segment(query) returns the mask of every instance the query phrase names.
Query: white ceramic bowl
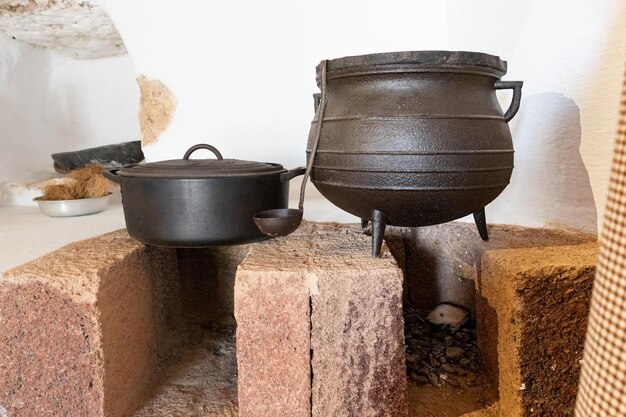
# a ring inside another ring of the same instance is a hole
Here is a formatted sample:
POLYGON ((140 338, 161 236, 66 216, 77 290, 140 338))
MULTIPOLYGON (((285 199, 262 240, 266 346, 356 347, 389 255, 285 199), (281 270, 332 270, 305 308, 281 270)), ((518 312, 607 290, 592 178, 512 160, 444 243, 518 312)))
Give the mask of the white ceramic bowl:
POLYGON ((111 196, 111 192, 107 195, 102 197, 68 200, 41 200, 41 197, 33 199, 39 206, 42 212, 47 215, 53 217, 62 217, 79 216, 97 213, 105 210, 109 203, 111 196))

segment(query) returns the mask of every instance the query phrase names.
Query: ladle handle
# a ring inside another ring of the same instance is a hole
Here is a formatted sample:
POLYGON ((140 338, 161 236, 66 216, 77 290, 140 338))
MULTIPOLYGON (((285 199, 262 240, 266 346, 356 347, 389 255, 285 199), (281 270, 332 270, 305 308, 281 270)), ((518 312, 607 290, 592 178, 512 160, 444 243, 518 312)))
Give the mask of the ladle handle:
MULTIPOLYGON (((326 94, 326 82, 327 60, 321 61, 321 95, 319 101, 317 121, 315 138, 309 158, 307 162, 306 170, 302 181, 298 208, 303 212, 303 206, 305 194, 306 184, 310 175, 317 150, 320 141, 322 124, 324 116, 327 101, 326 94)), ((315 102, 317 99, 314 94, 315 102)))
POLYGON ((183 157, 184 160, 188 160, 192 153, 200 149, 205 149, 209 150, 214 153, 218 160, 222 160, 223 158, 220 152, 214 146, 206 144, 198 144, 193 146, 187 150, 183 157))

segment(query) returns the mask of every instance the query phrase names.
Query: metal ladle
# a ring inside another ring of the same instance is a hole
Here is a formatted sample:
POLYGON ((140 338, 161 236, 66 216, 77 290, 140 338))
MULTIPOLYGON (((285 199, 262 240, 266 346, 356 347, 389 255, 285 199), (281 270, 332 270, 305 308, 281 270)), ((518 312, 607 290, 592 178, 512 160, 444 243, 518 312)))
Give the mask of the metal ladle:
POLYGON ((303 218, 303 208, 306 184, 311 172, 320 139, 322 122, 324 115, 326 104, 326 72, 327 62, 326 60, 321 63, 321 95, 317 120, 316 134, 311 153, 301 185, 300 195, 298 209, 288 208, 274 209, 266 210, 259 212, 254 215, 254 221, 259 231, 269 236, 275 237, 288 235, 298 228, 303 218))

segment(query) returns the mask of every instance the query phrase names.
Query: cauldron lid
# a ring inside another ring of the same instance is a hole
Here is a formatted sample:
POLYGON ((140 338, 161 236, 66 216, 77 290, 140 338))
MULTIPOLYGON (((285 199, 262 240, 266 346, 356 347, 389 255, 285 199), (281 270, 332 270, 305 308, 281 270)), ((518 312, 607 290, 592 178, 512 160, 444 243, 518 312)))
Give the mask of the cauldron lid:
MULTIPOLYGON (((428 68, 456 69, 463 68, 483 68, 499 76, 505 75, 507 68, 507 63, 496 56, 484 53, 463 51, 406 51, 402 52, 379 53, 356 56, 351 56, 328 60, 327 69, 330 78, 332 71, 371 70, 380 67, 395 65, 407 65, 428 68)), ((320 69, 318 65, 318 78, 320 69)))
POLYGON ((288 171, 280 164, 233 159, 223 159, 219 151, 210 145, 200 144, 190 148, 182 159, 175 159, 136 165, 119 169, 118 175, 126 177, 161 178, 201 178, 254 176, 276 174, 288 171), (218 159, 190 159, 189 155, 197 149, 209 149, 215 153, 218 159))

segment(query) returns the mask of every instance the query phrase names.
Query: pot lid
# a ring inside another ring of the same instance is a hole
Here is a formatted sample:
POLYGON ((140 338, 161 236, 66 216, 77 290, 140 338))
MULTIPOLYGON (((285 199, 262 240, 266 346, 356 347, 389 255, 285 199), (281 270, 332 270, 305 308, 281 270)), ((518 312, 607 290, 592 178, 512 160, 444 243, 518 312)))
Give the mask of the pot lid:
POLYGON ((167 160, 137 165, 120 169, 116 174, 126 177, 159 178, 204 178, 254 176, 276 174, 286 172, 283 166, 279 164, 233 159, 224 159, 221 154, 215 147, 205 144, 198 144, 189 149, 182 159, 167 160), (216 155, 217 159, 189 159, 190 155, 198 149, 208 149, 216 155))
MULTIPOLYGON (((392 67, 398 67, 404 70, 414 69, 427 71, 432 69, 449 70, 466 70, 483 71, 498 77, 503 76, 507 71, 507 63, 496 56, 479 52, 430 50, 432 51, 412 51, 381 53, 343 57, 327 61, 327 70, 331 79, 333 72, 344 74, 356 72, 360 73, 364 71, 368 73, 389 72, 392 67)), ((317 67, 318 85, 320 76, 320 66, 317 67)))

